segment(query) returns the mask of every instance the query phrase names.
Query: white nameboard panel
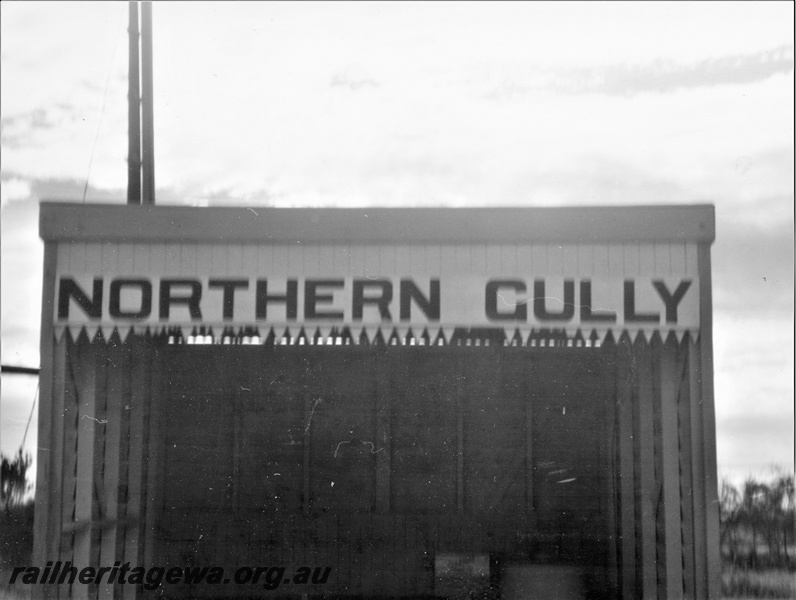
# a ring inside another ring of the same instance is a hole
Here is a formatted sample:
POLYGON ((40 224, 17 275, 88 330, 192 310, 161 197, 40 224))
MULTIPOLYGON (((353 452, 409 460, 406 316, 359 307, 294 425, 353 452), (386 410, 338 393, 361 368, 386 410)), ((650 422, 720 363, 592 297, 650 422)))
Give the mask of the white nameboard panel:
POLYGON ((322 327, 442 329, 465 327, 615 331, 697 332, 699 328, 699 284, 693 243, 584 246, 523 246, 326 246, 306 247, 206 244, 59 244, 53 316, 55 327, 101 329, 217 327, 313 328, 322 327))

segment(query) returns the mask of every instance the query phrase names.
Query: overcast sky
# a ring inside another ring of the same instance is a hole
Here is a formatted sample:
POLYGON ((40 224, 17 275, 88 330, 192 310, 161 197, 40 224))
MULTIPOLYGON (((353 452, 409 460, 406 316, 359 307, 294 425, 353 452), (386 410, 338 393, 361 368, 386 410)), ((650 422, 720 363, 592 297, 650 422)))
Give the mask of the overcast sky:
MULTIPOLYGON (((748 474, 764 474, 771 464, 793 469, 794 438, 793 242, 794 226, 794 119, 793 4, 789 2, 499 3, 174 2, 154 4, 154 90, 157 202, 161 204, 316 206, 523 206, 715 203, 718 238, 713 248, 717 434, 720 472, 736 480, 748 474)), ((125 201, 127 133, 127 2, 2 2, 2 60, 2 363, 38 366, 42 250, 37 227, 39 200, 92 201, 125 201)), ((0 446, 7 455, 21 444, 36 389, 35 378, 3 376, 0 446)), ((25 444, 32 452, 36 443, 36 414, 25 444)))

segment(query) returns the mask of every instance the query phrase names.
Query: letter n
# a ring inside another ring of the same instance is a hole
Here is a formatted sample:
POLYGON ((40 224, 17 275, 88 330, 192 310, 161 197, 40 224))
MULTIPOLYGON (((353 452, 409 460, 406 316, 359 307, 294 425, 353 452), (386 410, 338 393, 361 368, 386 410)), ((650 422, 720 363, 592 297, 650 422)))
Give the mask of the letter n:
POLYGON ((439 321, 440 317, 440 279, 430 279, 429 287, 430 289, 429 297, 425 297, 415 283, 410 279, 400 279, 400 321, 407 321, 411 319, 411 303, 414 301, 429 321, 439 321))
POLYGON ((59 284, 58 313, 58 319, 69 319, 70 299, 73 299, 80 307, 86 315, 92 319, 100 319, 102 315, 103 287, 103 278, 94 278, 93 283, 93 290, 91 300, 72 278, 66 277, 61 277, 59 284))

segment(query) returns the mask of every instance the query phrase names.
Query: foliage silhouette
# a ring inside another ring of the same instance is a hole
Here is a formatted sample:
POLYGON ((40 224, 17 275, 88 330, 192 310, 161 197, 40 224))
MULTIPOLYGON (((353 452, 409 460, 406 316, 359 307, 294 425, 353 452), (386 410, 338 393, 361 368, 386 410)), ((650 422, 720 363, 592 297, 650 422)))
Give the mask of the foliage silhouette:
POLYGON ((795 568, 793 549, 795 540, 794 529, 794 476, 779 472, 767 481, 749 477, 739 490, 728 481, 722 481, 720 492, 720 513, 721 519, 720 540, 723 558, 732 565, 756 569, 761 568, 795 568))

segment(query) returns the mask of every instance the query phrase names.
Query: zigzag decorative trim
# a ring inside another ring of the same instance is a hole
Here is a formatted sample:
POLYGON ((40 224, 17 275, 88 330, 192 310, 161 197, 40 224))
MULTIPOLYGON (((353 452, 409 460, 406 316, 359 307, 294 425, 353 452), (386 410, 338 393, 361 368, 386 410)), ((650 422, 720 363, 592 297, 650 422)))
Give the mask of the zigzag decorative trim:
POLYGON ((600 348, 606 341, 615 342, 626 335, 633 344, 641 337, 649 344, 656 336, 662 340, 673 337, 679 345, 687 335, 693 341, 698 339, 699 331, 644 329, 639 330, 607 329, 517 328, 460 327, 415 329, 408 327, 383 328, 379 327, 353 328, 349 326, 335 327, 260 328, 255 326, 229 327, 128 327, 121 330, 115 327, 55 326, 54 338, 59 342, 67 331, 71 341, 117 343, 126 343, 134 335, 171 345, 255 345, 278 346, 408 346, 427 347, 442 346, 475 347, 600 348))

